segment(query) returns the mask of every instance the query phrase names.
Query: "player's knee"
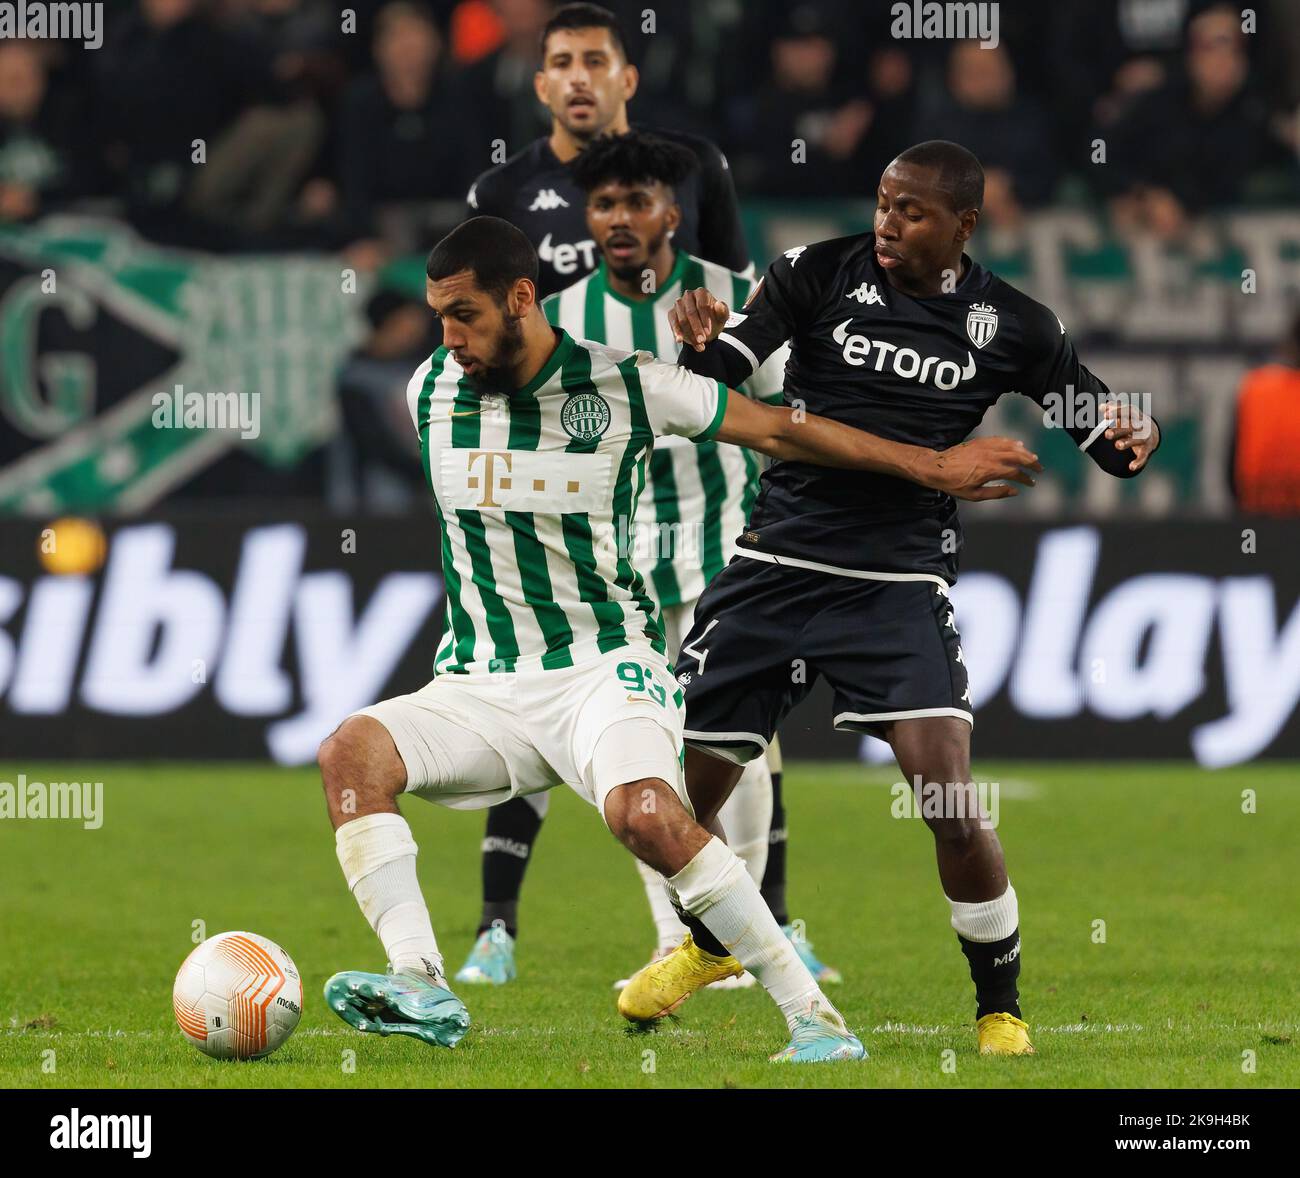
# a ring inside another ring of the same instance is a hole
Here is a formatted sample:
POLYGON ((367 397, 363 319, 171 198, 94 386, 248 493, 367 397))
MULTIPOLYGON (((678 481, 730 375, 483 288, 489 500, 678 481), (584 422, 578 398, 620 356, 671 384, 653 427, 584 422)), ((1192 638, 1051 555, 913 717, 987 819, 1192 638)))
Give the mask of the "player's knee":
POLYGON ((345 720, 319 747, 317 760, 321 771, 323 788, 332 806, 341 804, 349 792, 355 802, 372 794, 386 797, 395 796, 404 786, 405 770, 387 731, 378 721, 366 716, 352 716, 345 720))
POLYGON ((949 845, 964 846, 973 844, 982 836, 983 830, 978 818, 935 818, 929 825, 935 836, 935 840, 949 845))
POLYGON ((605 815, 608 826, 616 838, 640 857, 658 849, 667 832, 665 809, 674 802, 680 808, 675 796, 665 783, 657 779, 644 779, 622 785, 611 791, 605 801, 605 815))
POLYGON ((954 805, 953 809, 941 815, 929 817, 927 822, 937 842, 959 849, 972 846, 983 840, 988 826, 982 815, 977 812, 966 812, 954 805))

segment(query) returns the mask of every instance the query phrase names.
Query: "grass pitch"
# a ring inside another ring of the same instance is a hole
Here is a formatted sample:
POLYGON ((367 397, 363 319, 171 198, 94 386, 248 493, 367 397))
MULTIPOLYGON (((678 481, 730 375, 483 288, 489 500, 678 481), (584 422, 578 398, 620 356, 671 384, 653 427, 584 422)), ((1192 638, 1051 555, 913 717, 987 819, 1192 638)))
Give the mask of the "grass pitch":
MULTIPOLYGON (((803 920, 820 956, 844 971, 845 983, 830 992, 871 1053, 862 1064, 777 1068, 765 1059, 787 1041, 781 1018, 762 990, 700 993, 656 1033, 628 1034, 616 1012, 612 980, 643 962, 653 938, 634 866, 591 809, 566 790, 556 790, 521 903, 520 980, 503 988, 462 988, 475 1024, 454 1052, 352 1032, 325 1007, 322 982, 339 968, 382 969, 382 951, 343 884, 315 772, 234 765, 0 765, 0 780, 104 780, 104 826, 92 831, 69 819, 0 821, 5 910, 0 926, 0 1084, 9 1087, 1054 1087, 1300 1087, 1300 998, 1295 952, 1300 775, 1292 763, 1209 772, 1186 765, 977 764, 975 777, 1001 782, 999 830, 1022 908, 1022 1001, 1039 1053, 1035 1058, 985 1059, 975 1053, 973 993, 935 873, 931 840, 920 819, 890 817, 896 770, 803 764, 787 767, 792 915, 803 920), (171 984, 199 919, 209 933, 248 928, 280 942, 303 972, 305 1011, 297 1032, 277 1054, 252 1064, 211 1061, 184 1042, 170 1013, 171 984), (1255 813, 1243 813, 1243 790, 1254 791, 1255 813)), ((454 813, 410 799, 402 807, 420 845, 419 872, 451 973, 474 939, 483 815, 454 813)))

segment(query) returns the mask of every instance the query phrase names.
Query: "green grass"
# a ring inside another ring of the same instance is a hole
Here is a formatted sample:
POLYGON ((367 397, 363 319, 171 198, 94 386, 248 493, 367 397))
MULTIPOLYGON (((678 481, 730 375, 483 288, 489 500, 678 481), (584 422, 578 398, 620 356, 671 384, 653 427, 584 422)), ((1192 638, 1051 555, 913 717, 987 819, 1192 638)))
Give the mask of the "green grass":
MULTIPOLYGON (((823 958, 842 969, 846 983, 832 994, 872 1054, 862 1064, 777 1069, 765 1057, 786 1042, 781 1018, 761 990, 700 993, 660 1032, 629 1036, 615 1011, 611 980, 644 959, 653 936, 634 866, 591 809, 566 790, 556 790, 523 898, 518 982, 498 990, 464 989, 475 1025, 455 1052, 354 1033, 327 1010, 320 995, 324 979, 340 968, 382 969, 382 952, 343 884, 315 773, 238 765, 0 765, 0 781, 103 779, 105 819, 98 831, 71 821, 0 821, 5 912, 0 924, 0 1084, 11 1087, 882 1086, 1292 1087, 1300 1085, 1296 841, 1300 823, 1300 772, 1286 763, 1207 773, 1185 765, 978 764, 975 776, 1002 782, 1000 831, 1021 905, 1024 946, 1022 1000, 1040 1053, 1035 1058, 983 1059, 974 1052, 972 991, 935 875, 931 840, 920 820, 890 818, 892 772, 852 765, 788 767, 792 906, 823 958), (248 928, 282 943, 302 970, 306 1002, 300 1027, 281 1051, 259 1063, 217 1063, 184 1042, 172 1019, 169 989, 199 919, 209 932, 248 928), (1257 814, 1242 814, 1242 790, 1255 790, 1257 814), (1095 920, 1105 920, 1105 943, 1094 943, 1095 920), (1242 1071, 1245 1051, 1255 1052, 1255 1072, 1242 1071)), ((408 800, 402 805, 420 846, 419 868, 441 945, 453 971, 471 944, 478 908, 478 851, 483 818, 408 800)))

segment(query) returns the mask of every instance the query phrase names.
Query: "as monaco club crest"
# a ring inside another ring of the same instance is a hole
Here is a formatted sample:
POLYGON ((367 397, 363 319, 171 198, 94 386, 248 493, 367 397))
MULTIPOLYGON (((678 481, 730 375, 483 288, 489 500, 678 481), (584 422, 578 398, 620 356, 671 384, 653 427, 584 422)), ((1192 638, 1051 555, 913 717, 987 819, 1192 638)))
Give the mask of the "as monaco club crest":
POLYGON ((972 304, 967 316, 966 329, 969 337, 976 347, 982 349, 994 338, 998 329, 998 312, 992 305, 977 303, 972 304))

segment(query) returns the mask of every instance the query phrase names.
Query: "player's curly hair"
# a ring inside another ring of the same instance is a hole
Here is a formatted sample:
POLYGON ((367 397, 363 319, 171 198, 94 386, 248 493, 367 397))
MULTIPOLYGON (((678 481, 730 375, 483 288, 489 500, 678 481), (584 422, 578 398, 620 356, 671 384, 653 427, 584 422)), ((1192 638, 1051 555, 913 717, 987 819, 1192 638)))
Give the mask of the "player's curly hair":
POLYGON ((597 138, 577 156, 570 166, 572 178, 586 193, 609 181, 632 184, 649 180, 660 182, 674 189, 697 167, 697 161, 690 150, 678 144, 644 132, 630 131, 621 135, 597 138))

